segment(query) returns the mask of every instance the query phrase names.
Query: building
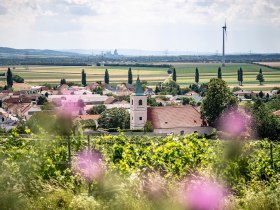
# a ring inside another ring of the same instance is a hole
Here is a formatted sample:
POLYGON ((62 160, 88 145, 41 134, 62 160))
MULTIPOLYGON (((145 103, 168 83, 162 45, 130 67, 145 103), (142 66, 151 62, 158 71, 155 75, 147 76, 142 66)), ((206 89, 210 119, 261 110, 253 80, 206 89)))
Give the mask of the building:
POLYGON ((201 118, 201 116, 197 109, 190 105, 184 106, 177 106, 155 107, 148 107, 147 112, 148 115, 147 118, 153 125, 155 133, 174 134, 182 134, 180 135, 196 132, 200 135, 211 134, 213 128, 206 125, 201 118))
POLYGON ((184 106, 176 106, 154 107, 147 107, 147 96, 145 95, 138 76, 136 83, 135 91, 130 97, 130 127, 132 130, 139 129, 143 129, 145 124, 147 120, 151 122, 154 128, 154 133, 163 134, 182 134, 180 135, 196 132, 200 135, 211 134, 214 128, 208 126, 206 122, 201 119, 201 115, 199 111, 190 105, 184 106))
POLYGON ((139 78, 139 74, 137 78, 135 90, 133 94, 131 94, 130 99, 130 129, 134 130, 137 129, 142 129, 144 126, 147 120, 147 97, 144 93, 144 91, 139 78))

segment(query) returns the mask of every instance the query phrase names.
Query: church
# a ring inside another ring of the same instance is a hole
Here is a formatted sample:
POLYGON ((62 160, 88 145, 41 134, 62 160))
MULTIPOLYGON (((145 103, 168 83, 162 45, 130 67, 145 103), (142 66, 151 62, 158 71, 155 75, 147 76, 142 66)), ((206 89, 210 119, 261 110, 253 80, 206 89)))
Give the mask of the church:
POLYGON ((130 129, 133 130, 142 129, 147 121, 151 121, 155 133, 166 134, 188 134, 196 132, 200 135, 211 134, 213 130, 213 128, 206 125, 201 118, 200 112, 194 107, 190 105, 182 106, 147 107, 147 97, 145 94, 138 75, 136 83, 135 91, 130 97, 130 129))

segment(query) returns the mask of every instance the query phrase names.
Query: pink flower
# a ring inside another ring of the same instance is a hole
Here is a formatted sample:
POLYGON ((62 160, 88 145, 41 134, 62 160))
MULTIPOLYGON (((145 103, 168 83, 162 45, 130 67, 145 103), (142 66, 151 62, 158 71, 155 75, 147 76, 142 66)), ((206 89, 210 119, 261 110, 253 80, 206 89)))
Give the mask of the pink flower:
POLYGON ((74 160, 73 164, 75 172, 76 172, 79 174, 88 181, 92 181, 97 179, 101 177, 102 176, 104 172, 102 156, 101 155, 99 152, 91 151, 86 151, 86 150, 77 154, 77 158, 74 160))
POLYGON ((238 136, 245 132, 249 130, 251 126, 251 117, 247 114, 244 112, 238 110, 235 110, 231 111, 225 111, 222 115, 218 120, 218 126, 221 130, 230 134, 234 136, 238 136))
POLYGON ((181 201, 184 206, 184 207, 196 210, 211 210, 222 209, 223 207, 224 202, 225 198, 224 188, 215 183, 208 180, 202 179, 192 179, 187 182, 184 187, 181 197, 181 201))

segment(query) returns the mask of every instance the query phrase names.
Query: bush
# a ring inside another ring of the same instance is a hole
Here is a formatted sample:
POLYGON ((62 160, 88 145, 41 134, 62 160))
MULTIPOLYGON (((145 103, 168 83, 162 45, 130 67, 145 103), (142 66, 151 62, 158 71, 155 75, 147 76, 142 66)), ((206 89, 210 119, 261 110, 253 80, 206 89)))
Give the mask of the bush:
POLYGON ((21 77, 17 75, 13 75, 13 81, 17 82, 18 83, 24 83, 24 79, 21 77))

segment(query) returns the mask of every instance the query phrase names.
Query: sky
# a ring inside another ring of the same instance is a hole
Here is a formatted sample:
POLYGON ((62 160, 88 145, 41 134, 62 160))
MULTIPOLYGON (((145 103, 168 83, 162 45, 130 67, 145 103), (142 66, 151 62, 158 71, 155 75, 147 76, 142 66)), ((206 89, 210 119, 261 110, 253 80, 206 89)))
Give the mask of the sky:
POLYGON ((222 27, 226 21, 227 25, 226 52, 231 53, 280 53, 280 0, 0 0, 0 46, 18 48, 51 49, 137 49, 142 50, 195 52, 222 53, 222 27))

